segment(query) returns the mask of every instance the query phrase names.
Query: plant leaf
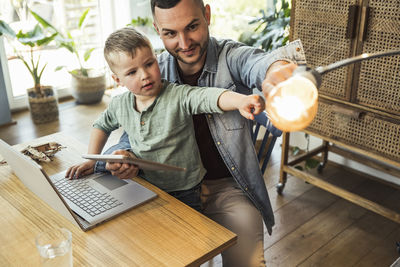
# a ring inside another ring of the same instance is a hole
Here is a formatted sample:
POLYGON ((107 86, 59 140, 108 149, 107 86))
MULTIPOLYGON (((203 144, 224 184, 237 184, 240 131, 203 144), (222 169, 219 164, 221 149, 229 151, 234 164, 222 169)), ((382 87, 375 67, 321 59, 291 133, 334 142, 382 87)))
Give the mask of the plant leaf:
POLYGON ((55 38, 54 38, 58 46, 63 47, 67 49, 72 53, 74 52, 74 48, 75 44, 72 39, 68 38, 64 38, 64 37, 58 34, 55 38))
POLYGON ((303 167, 299 165, 295 166, 294 168, 299 170, 302 171, 303 171, 303 167))
POLYGON ((72 53, 74 52, 74 50, 73 46, 67 43, 61 43, 60 46, 65 48, 72 53))
POLYGON ((48 27, 53 29, 54 30, 58 33, 58 30, 51 24, 46 20, 36 13, 34 11, 30 10, 30 12, 33 16, 44 28, 48 28, 48 27))
POLYGON ((306 158, 305 164, 305 168, 308 169, 313 169, 317 167, 320 163, 318 160, 312 158, 308 158, 307 160, 306 158))
POLYGON ((2 20, 0 20, 0 37, 3 34, 7 35, 11 37, 16 37, 16 33, 12 30, 8 24, 2 20))
POLYGON ((47 63, 43 66, 42 70, 41 70, 39 75, 38 76, 38 82, 40 85, 40 80, 44 70, 46 68, 47 64, 47 63))
POLYGON ((66 66, 58 66, 53 70, 55 71, 59 71, 64 68, 66 68, 66 66))
POLYGON ((30 31, 26 33, 24 33, 20 30, 16 35, 18 41, 25 45, 30 45, 28 46, 34 47, 37 41, 45 38, 46 37, 43 33, 41 28, 40 28, 39 24, 37 24, 32 31, 30 31))
POLYGON ((32 76, 34 76, 33 71, 31 67, 32 66, 29 66, 28 62, 22 57, 19 56, 18 59, 20 59, 24 64, 27 68, 32 76))
POLYGON ((84 54, 84 60, 85 62, 90 58, 92 51, 93 53, 94 48, 89 48, 91 49, 86 50, 84 54))
POLYGON ((54 33, 53 35, 46 37, 37 41, 37 45, 40 46, 45 45, 49 43, 54 40, 55 36, 57 36, 57 33, 54 33))
POLYGON ((87 8, 81 16, 79 20, 78 28, 81 28, 82 25, 85 20, 86 17, 90 9, 91 8, 87 8))
POLYGON ((282 41, 282 46, 286 45, 289 40, 289 36, 288 36, 284 37, 284 39, 282 41))
MULTIPOLYGON (((255 47, 260 47, 267 51, 277 48, 283 45, 287 42, 288 38, 288 31, 290 19, 290 9, 288 0, 281 0, 281 6, 279 9, 275 8, 275 10, 269 11, 267 15, 264 10, 260 10, 261 16, 249 22, 249 24, 257 23, 258 24, 254 32, 256 33, 255 37, 256 41, 252 41, 248 39, 249 42, 245 42, 246 44, 251 45, 255 47)), ((277 1, 278 0, 274 0, 274 5, 276 8, 277 1)))
POLYGON ((296 146, 292 148, 292 152, 293 156, 295 156, 299 154, 300 150, 300 148, 296 146))

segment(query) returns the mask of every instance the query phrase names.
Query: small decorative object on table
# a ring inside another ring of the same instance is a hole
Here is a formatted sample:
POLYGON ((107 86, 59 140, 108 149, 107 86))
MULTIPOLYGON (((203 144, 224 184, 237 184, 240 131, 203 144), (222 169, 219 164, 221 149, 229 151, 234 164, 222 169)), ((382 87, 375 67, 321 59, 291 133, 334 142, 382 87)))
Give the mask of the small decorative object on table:
POLYGON ((47 143, 35 146, 28 146, 20 152, 28 156, 37 162, 49 162, 53 159, 51 159, 55 154, 56 153, 65 147, 58 143, 54 142, 51 142, 47 143))

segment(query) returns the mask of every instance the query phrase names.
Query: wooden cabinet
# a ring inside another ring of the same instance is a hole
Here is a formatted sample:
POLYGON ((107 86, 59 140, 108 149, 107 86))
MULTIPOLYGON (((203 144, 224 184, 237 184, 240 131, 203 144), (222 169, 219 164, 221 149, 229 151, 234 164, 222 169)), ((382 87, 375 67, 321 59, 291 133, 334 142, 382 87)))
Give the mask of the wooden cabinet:
MULTIPOLYGON (((294 175, 394 220, 400 223, 400 216, 396 213, 368 200, 327 183, 310 174, 298 170, 293 167, 306 158, 322 153, 323 164, 318 169, 322 171, 330 151, 396 176, 400 176, 400 55, 369 60, 338 69, 323 76, 323 81, 319 91, 319 106, 317 116, 305 132, 322 139, 322 145, 297 159, 288 162, 289 134, 284 133, 280 183, 277 191, 282 192, 288 173, 294 175)), ((400 49, 400 0, 333 0, 329 1, 317 0, 293 0, 292 4, 291 27, 291 40, 301 39, 309 67, 315 67, 329 64, 342 59, 365 53, 400 49)))

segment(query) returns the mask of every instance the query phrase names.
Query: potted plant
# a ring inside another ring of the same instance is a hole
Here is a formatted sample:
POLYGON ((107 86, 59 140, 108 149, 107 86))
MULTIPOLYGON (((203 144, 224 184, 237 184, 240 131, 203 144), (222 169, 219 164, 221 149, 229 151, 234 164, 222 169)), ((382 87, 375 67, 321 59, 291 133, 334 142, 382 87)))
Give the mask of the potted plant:
POLYGON ((280 7, 277 7, 277 0, 275 0, 274 3, 275 9, 267 14, 266 14, 264 10, 260 10, 261 16, 249 22, 249 24, 259 24, 253 32, 245 32, 240 35, 239 41, 251 46, 260 47, 266 51, 270 51, 284 45, 288 42, 289 38, 290 8, 288 0, 281 0, 280 7))
POLYGON ((153 34, 157 34, 154 27, 153 26, 151 18, 147 17, 141 18, 143 17, 138 16, 136 19, 132 19, 130 23, 125 26, 131 26, 138 30, 142 32, 146 35, 153 34))
MULTIPOLYGON (((105 70, 97 70, 86 68, 84 63, 88 61, 94 48, 88 48, 83 54, 79 44, 80 43, 75 42, 73 37, 70 32, 66 31, 67 37, 65 37, 58 30, 59 35, 56 39, 59 46, 65 48, 73 54, 79 64, 79 68, 69 71, 71 75, 71 93, 78 103, 85 104, 90 104, 100 102, 104 94, 106 87, 105 70)), ((90 9, 86 9, 80 18, 77 26, 79 31, 84 35, 84 22, 90 9)), ((66 67, 64 66, 58 66, 56 71, 66 67)), ((47 25, 47 27, 51 27, 54 29, 53 25, 47 25)))
MULTIPOLYGON (((34 87, 27 89, 28 99, 31 116, 35 124, 36 123, 44 123, 53 121, 58 119, 59 114, 57 101, 52 86, 46 86, 41 84, 41 79, 47 64, 41 64, 40 55, 35 57, 34 52, 42 49, 46 45, 50 43, 57 36, 57 32, 53 31, 48 31, 42 27, 38 22, 33 29, 24 32, 21 30, 17 33, 4 21, 0 20, 0 35, 4 35, 13 40, 17 40, 19 43, 28 48, 28 52, 26 53, 19 52, 14 46, 14 50, 17 58, 21 60, 27 68, 33 79, 34 87)), ((44 20, 39 15, 32 11, 29 12, 37 19, 44 20)))

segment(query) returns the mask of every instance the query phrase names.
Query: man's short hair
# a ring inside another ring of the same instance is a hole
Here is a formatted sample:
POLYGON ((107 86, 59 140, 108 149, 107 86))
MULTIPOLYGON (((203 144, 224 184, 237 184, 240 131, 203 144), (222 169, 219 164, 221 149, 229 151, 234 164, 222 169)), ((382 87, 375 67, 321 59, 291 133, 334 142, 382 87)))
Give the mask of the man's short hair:
POLYGON ((134 57, 138 48, 146 47, 152 49, 151 43, 148 38, 130 26, 128 26, 115 31, 109 35, 105 43, 104 52, 104 56, 110 68, 116 64, 116 62, 113 62, 113 55, 121 53, 126 53, 134 57))
MULTIPOLYGON (((151 0, 151 8, 153 16, 154 16, 155 12, 155 7, 157 7, 163 9, 167 9, 175 7, 181 0, 151 0)), ((195 3, 200 6, 203 12, 204 14, 205 12, 204 4, 203 0, 194 0, 195 3)))

